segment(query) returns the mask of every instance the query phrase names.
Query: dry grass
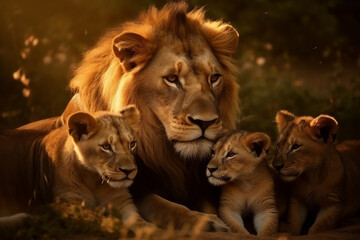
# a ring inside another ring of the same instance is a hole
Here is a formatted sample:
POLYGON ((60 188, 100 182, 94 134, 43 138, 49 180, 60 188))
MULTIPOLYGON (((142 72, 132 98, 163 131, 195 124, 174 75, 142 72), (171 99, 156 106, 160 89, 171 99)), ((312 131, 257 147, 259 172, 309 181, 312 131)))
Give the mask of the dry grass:
POLYGON ((86 209, 81 202, 63 203, 56 202, 55 204, 44 206, 39 210, 39 214, 30 219, 23 228, 12 232, 0 232, 0 239, 54 239, 79 240, 84 239, 88 240, 111 239, 154 240, 236 240, 240 239, 283 240, 308 240, 312 239, 321 240, 345 240, 360 239, 360 218, 350 219, 346 221, 342 221, 338 229, 327 232, 314 235, 291 236, 284 234, 280 234, 274 237, 260 238, 253 235, 243 235, 235 233, 209 232, 201 232, 201 223, 190 230, 185 230, 179 231, 169 227, 165 230, 160 230, 137 228, 128 229, 122 226, 119 213, 110 206, 106 207, 100 207, 93 210, 86 209))

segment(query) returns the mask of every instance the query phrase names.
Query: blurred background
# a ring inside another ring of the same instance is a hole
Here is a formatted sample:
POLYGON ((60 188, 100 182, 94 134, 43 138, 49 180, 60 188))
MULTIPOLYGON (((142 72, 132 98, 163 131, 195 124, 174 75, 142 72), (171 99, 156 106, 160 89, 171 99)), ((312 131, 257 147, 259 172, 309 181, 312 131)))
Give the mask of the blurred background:
MULTIPOLYGON (((239 49, 235 57, 241 70, 238 80, 241 86, 240 95, 242 112, 239 118, 239 128, 255 131, 263 131, 275 138, 276 130, 273 120, 277 110, 286 109, 298 115, 309 115, 316 116, 322 113, 333 115, 340 123, 338 135, 340 139, 359 138, 360 134, 360 95, 360 0, 272 0, 234 0, 188 0, 190 7, 205 6, 208 18, 215 19, 221 18, 235 26, 240 35, 239 49)), ((93 46, 99 38, 107 29, 127 20, 135 18, 138 13, 152 5, 160 7, 168 1, 161 0, 106 0, 102 1, 82 0, 14 0, 1 2, 0 32, 0 128, 15 128, 29 122, 61 114, 72 95, 67 86, 84 52, 93 46)))

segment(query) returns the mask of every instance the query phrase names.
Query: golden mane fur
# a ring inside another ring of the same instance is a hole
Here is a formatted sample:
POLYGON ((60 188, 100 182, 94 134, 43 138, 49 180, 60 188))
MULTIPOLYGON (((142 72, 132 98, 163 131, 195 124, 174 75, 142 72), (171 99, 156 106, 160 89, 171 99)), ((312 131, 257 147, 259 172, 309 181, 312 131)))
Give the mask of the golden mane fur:
MULTIPOLYGON (((187 13, 187 3, 175 4, 170 4, 166 5, 160 10, 152 6, 147 12, 141 14, 137 21, 127 22, 122 25, 107 32, 100 40, 96 46, 85 54, 84 59, 76 72, 75 76, 70 83, 70 88, 74 91, 80 94, 81 100, 85 105, 89 111, 94 112, 98 110, 111 109, 116 92, 114 86, 118 86, 121 78, 124 74, 123 70, 119 65, 119 61, 111 49, 113 39, 121 33, 128 32, 138 33, 148 39, 151 44, 149 44, 145 54, 141 54, 138 61, 145 62, 151 58, 153 52, 156 48, 160 38, 171 34, 175 34, 184 39, 184 45, 188 44, 185 38, 186 34, 201 34, 210 41, 212 47, 220 61, 228 70, 228 73, 235 82, 235 75, 238 71, 231 57, 232 49, 228 47, 230 42, 237 46, 237 39, 233 39, 233 34, 226 34, 226 31, 219 34, 227 25, 220 21, 207 21, 204 17, 205 12, 203 8, 197 9, 187 13)), ((227 89, 226 97, 222 103, 221 109, 225 109, 225 105, 230 103, 236 107, 223 113, 226 125, 235 126, 236 117, 239 112, 237 90, 239 89, 233 84, 234 89, 227 89)), ((123 93, 124 104, 131 102, 132 94, 138 86, 135 85, 140 82, 136 81, 129 92, 123 93)))
MULTIPOLYGON (((143 86, 145 80, 141 73, 154 56, 161 45, 165 42, 171 43, 174 38, 180 39, 185 53, 195 46, 201 49, 203 43, 197 39, 202 40, 214 55, 224 70, 223 75, 225 79, 220 101, 217 104, 224 128, 229 129, 234 129, 236 125, 236 120, 239 113, 238 98, 238 87, 235 76, 238 71, 231 55, 235 52, 238 42, 238 34, 230 25, 220 21, 211 21, 204 18, 205 12, 203 8, 188 11, 188 5, 184 2, 166 4, 161 10, 154 7, 143 13, 134 21, 127 22, 111 30, 102 37, 96 46, 85 54, 84 59, 78 68, 75 76, 70 83, 70 88, 80 96, 82 110, 92 112, 103 110, 109 110, 113 112, 129 104, 135 104, 138 108, 142 115, 139 136, 141 142, 139 146, 139 154, 146 166, 158 174, 168 175, 169 188, 179 196, 186 194, 186 187, 178 183, 185 181, 189 174, 189 167, 185 164, 193 164, 197 165, 200 163, 185 163, 174 151, 168 139, 161 137, 163 129, 161 125, 150 110, 150 106, 145 102, 141 102, 138 97, 143 86), (131 38, 135 35, 141 36, 140 40, 133 42, 125 40, 119 43, 119 48, 131 48, 136 54, 132 52, 126 52, 131 58, 129 65, 120 64, 119 58, 114 52, 114 42, 117 36, 122 35, 131 38), (132 68, 129 72, 127 68, 132 68)), ((197 174, 199 168, 193 167, 193 175, 197 174)))

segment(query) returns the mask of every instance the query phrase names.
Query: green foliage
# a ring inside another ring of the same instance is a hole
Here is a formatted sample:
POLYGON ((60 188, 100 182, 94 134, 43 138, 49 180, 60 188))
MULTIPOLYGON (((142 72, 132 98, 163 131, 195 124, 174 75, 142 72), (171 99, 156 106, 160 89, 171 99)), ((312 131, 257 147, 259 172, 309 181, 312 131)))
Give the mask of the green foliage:
POLYGON ((239 127, 251 131, 260 131, 267 132, 270 136, 275 137, 275 125, 273 121, 277 110, 286 109, 297 114, 305 114, 304 110, 310 111, 314 106, 313 102, 319 97, 316 95, 307 88, 301 85, 297 87, 294 83, 294 75, 278 73, 276 70, 263 69, 255 65, 252 69, 246 69, 240 78, 241 91, 240 89, 242 115, 239 127))
POLYGON ((240 93, 242 113, 240 119, 239 128, 251 131, 262 131, 268 133, 274 140, 276 137, 276 127, 274 120, 277 110, 285 109, 297 115, 309 115, 315 117, 321 114, 328 114, 335 117, 339 123, 339 133, 338 135, 340 140, 355 138, 359 138, 360 132, 356 124, 360 119, 360 114, 359 110, 360 102, 360 77, 351 76, 349 79, 336 72, 329 72, 327 76, 322 76, 326 82, 325 87, 318 83, 314 83, 308 80, 301 79, 297 74, 287 71, 283 71, 279 72, 275 66, 259 66, 247 59, 241 64, 247 66, 242 70, 239 80, 241 88, 240 93))
POLYGON ((352 77, 349 81, 347 86, 342 85, 339 81, 335 81, 330 85, 328 90, 330 98, 329 100, 331 104, 327 105, 326 112, 331 115, 335 117, 339 123, 339 129, 338 133, 339 139, 359 139, 360 131, 358 125, 360 121, 360 113, 359 109, 360 105, 360 77, 352 77))

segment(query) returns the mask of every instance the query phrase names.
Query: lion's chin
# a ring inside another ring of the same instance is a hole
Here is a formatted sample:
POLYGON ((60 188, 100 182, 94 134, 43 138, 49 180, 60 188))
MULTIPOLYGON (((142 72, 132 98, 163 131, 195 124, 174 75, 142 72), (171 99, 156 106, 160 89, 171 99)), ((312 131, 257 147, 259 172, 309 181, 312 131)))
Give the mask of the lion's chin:
POLYGON ((175 141, 173 142, 175 151, 180 154, 181 157, 185 159, 192 159, 196 158, 197 159, 203 159, 209 156, 211 152, 211 150, 214 144, 213 142, 204 138, 200 138, 192 141, 185 141, 187 142, 181 141, 175 141))
POLYGON ((128 188, 133 182, 132 180, 128 179, 123 179, 125 180, 117 181, 109 181, 108 184, 113 188, 128 188))

